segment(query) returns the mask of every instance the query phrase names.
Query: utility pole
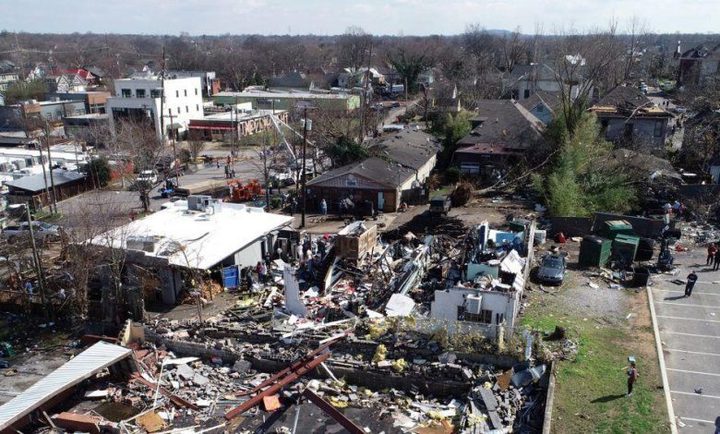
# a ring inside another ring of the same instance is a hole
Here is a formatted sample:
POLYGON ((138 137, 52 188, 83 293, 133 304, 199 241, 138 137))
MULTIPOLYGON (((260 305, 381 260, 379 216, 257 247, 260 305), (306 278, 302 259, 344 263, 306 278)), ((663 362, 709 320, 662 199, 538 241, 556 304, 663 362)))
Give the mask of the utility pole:
POLYGON ((58 214, 57 207, 57 196, 54 181, 53 171, 52 164, 50 147, 49 138, 50 133, 49 128, 49 124, 46 119, 45 124, 45 144, 47 148, 48 158, 48 164, 51 184, 52 194, 52 205, 51 209, 54 214, 58 214))
MULTIPOLYGON (((46 196, 47 197, 49 201, 51 196, 50 193, 50 189, 47 180, 47 172, 45 166, 45 158, 43 152, 43 148, 42 144, 39 144, 38 150, 40 155, 41 165, 42 170, 46 196)), ((52 202, 50 205, 51 213, 52 211, 52 202)))
POLYGON ((359 143, 362 144, 365 138, 365 134, 367 129, 367 124, 366 126, 367 119, 366 115, 368 107, 368 95, 369 75, 371 63, 372 53, 372 42, 370 45, 366 70, 364 75, 363 92, 361 100, 361 108, 360 131, 360 138, 359 143))
POLYGON ((166 60, 165 49, 165 45, 163 45, 162 53, 161 70, 160 74, 161 82, 161 90, 160 113, 159 119, 160 123, 161 135, 162 145, 165 146, 165 134, 166 132, 164 126, 164 113, 165 91, 164 80, 165 76, 166 60))
POLYGON ((176 146, 175 136, 175 132, 173 124, 173 117, 172 113, 169 114, 171 131, 170 136, 172 145, 173 153, 173 163, 175 174, 176 183, 176 187, 179 187, 179 179, 177 159, 176 146))
POLYGON ((307 116, 307 112, 308 108, 304 107, 303 137, 302 158, 302 171, 301 175, 302 187, 302 204, 301 223, 300 227, 303 228, 305 227, 306 208, 307 201, 306 200, 306 156, 307 134, 311 127, 308 120, 307 116))
POLYGON ((46 320, 51 319, 51 313, 47 303, 47 297, 45 289, 45 280, 41 262, 41 258, 37 250, 37 248, 34 235, 33 224, 30 211, 30 204, 28 201, 25 205, 27 217, 27 221, 29 229, 34 263, 38 280, 38 284, 40 291, 41 299, 45 314, 46 320))

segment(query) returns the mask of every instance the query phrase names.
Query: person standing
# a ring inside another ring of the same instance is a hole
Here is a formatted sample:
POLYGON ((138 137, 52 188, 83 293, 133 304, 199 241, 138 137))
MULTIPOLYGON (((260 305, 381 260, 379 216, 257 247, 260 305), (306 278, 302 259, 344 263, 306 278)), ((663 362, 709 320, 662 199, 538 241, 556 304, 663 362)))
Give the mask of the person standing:
POLYGON ((627 396, 629 397, 633 395, 633 388, 634 384, 639 376, 638 371, 636 367, 636 363, 634 360, 630 360, 630 366, 627 367, 627 389, 628 391, 627 396))
POLYGON ((715 254, 714 259, 713 270, 716 271, 719 269, 720 269, 720 252, 719 252, 715 254))
POLYGON ((698 278, 697 274, 693 271, 687 276, 687 281, 685 289, 685 297, 687 297, 691 296, 693 288, 698 278))
POLYGON ((327 215, 328 210, 326 200, 323 198, 320 203, 320 208, 322 216, 323 215, 327 215))
POLYGON ((708 255, 707 256, 706 265, 710 265, 713 264, 716 254, 717 256, 718 249, 716 244, 711 242, 708 246, 707 251, 708 255))

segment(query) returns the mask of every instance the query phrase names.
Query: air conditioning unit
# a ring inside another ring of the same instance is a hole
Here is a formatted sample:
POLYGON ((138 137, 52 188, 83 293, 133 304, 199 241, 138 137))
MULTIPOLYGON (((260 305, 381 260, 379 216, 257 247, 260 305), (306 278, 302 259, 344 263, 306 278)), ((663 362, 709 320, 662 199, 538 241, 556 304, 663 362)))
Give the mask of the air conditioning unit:
POLYGON ((474 314, 480 314, 482 305, 482 296, 477 295, 468 295, 466 298, 466 312, 474 314))
POLYGON ((204 212, 206 207, 210 204, 212 200, 213 200, 211 196, 207 195, 191 195, 187 197, 188 205, 188 211, 197 211, 204 212))
POLYGON ((155 249, 155 238, 152 236, 129 236, 126 241, 126 245, 127 249, 131 250, 135 250, 148 252, 152 253, 155 249))

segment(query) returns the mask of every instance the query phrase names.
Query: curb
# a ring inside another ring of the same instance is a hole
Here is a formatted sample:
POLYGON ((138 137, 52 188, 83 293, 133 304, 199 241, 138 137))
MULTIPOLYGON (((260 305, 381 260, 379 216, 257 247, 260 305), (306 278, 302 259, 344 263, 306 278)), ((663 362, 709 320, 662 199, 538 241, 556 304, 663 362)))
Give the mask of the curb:
POLYGON ((670 425, 670 430, 672 434, 677 434, 678 431, 675 419, 674 410, 672 404, 669 386, 660 336, 654 305, 652 292, 650 287, 646 287, 653 328, 661 375, 664 393, 670 425))

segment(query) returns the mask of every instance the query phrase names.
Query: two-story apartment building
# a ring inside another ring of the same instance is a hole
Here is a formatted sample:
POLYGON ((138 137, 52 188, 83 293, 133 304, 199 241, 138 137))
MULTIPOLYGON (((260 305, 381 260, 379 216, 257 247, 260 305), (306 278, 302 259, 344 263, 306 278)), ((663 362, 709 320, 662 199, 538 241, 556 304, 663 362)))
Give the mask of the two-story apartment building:
POLYGON ((163 137, 162 130, 164 126, 166 134, 171 132, 179 136, 184 135, 188 130, 190 119, 203 116, 202 86, 200 77, 174 78, 167 78, 162 80, 157 76, 136 76, 130 78, 114 80, 115 96, 107 99, 107 110, 111 128, 115 128, 116 123, 123 119, 127 119, 136 121, 145 120, 149 121, 155 130, 159 139, 163 137))

